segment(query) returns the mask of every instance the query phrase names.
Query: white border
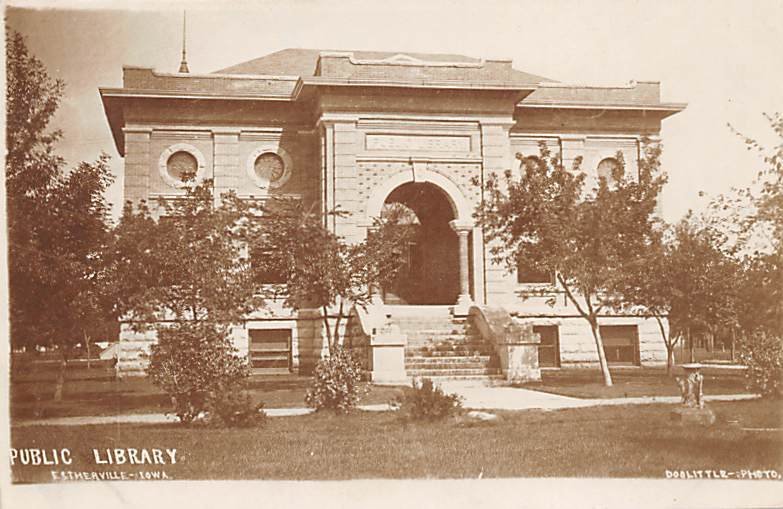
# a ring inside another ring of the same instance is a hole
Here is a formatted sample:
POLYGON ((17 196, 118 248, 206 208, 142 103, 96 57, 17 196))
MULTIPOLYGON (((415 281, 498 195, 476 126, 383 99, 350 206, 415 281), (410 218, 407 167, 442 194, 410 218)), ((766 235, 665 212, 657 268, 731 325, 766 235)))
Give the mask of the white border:
POLYGON ((206 167, 206 159, 199 149, 192 145, 185 143, 178 143, 170 146, 162 152, 159 161, 159 172, 163 180, 170 186, 174 188, 180 189, 200 183, 204 179, 206 167), (196 158, 197 162, 197 169, 195 177, 195 182, 184 182, 175 178, 169 174, 167 165, 168 160, 172 155, 180 151, 187 152, 196 158))
POLYGON ((254 182, 256 186, 262 189, 277 189, 282 187, 287 183, 291 176, 292 172, 292 159, 286 151, 277 145, 262 145, 255 149, 249 156, 246 162, 246 171, 249 178, 254 182), (272 182, 267 179, 258 176, 255 170, 255 163, 258 157, 267 153, 272 153, 280 157, 283 163, 283 175, 276 181, 272 182))

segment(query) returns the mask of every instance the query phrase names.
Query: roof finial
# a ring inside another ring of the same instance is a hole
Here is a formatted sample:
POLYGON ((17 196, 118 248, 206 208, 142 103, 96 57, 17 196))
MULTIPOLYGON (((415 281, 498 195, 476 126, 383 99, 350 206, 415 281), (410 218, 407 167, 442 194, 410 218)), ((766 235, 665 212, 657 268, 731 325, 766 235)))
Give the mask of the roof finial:
POLYGON ((183 24, 182 47, 182 58, 179 69, 178 73, 189 73, 189 70, 186 59, 186 11, 183 11, 183 24))

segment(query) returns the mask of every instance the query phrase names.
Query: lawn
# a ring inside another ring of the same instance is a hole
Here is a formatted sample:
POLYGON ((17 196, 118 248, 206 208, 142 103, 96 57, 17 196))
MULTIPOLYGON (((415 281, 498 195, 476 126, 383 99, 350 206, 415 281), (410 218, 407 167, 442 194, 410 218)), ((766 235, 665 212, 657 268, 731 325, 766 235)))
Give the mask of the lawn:
MULTIPOLYGON (((542 370, 542 382, 520 384, 516 386, 539 391, 586 399, 652 396, 680 396, 680 390, 674 379, 667 377, 663 369, 626 368, 624 369, 612 369, 613 387, 606 387, 599 371, 583 369, 559 370, 554 371, 542 370)), ((705 395, 729 394, 747 393, 742 371, 718 368, 704 370, 705 378, 703 388, 705 395)), ((675 368, 674 374, 678 376, 682 374, 682 368, 675 368)))
MULTIPOLYGON (((59 402, 52 401, 56 378, 50 370, 11 376, 11 415, 13 419, 24 419, 95 415, 111 415, 133 413, 165 413, 170 407, 170 399, 145 378, 134 377, 119 380, 107 375, 104 369, 87 370, 81 368, 68 371, 68 378, 64 387, 63 400, 59 402)), ((519 385, 523 388, 582 398, 611 398, 645 396, 679 396, 679 390, 674 380, 667 377, 662 369, 636 369, 613 369, 614 387, 605 387, 597 370, 573 370, 542 371, 542 382, 519 385)), ((250 380, 250 390, 255 401, 264 403, 267 408, 287 408, 304 406, 304 397, 311 378, 289 375, 253 376, 250 380)), ((746 392, 740 370, 712 369, 705 371, 704 394, 730 394, 746 392)), ((387 403, 399 393, 399 387, 368 386, 371 391, 361 399, 361 404, 387 403)))
MULTIPOLYGON (((124 379, 108 379, 88 380, 81 378, 66 381, 61 402, 52 401, 55 383, 53 379, 34 381, 27 380, 21 381, 12 379, 11 390, 11 419, 23 419, 94 415, 112 415, 134 413, 160 413, 170 410, 170 398, 144 378, 135 377, 124 379)), ((249 387, 254 401, 264 403, 266 408, 288 408, 305 406, 304 398, 311 379, 307 377, 278 375, 274 376, 254 376, 250 378, 249 387)), ((360 404, 386 403, 399 393, 399 388, 374 386, 368 384, 369 392, 361 398, 360 404)))
MULTIPOLYGON (((668 422, 672 405, 619 406, 551 411, 501 412, 497 421, 475 422, 460 418, 432 424, 405 424, 396 412, 359 412, 346 416, 325 414, 269 419, 266 428, 231 430, 187 428, 176 425, 126 425, 67 427, 40 426, 12 428, 12 447, 69 448, 74 456, 73 471, 137 471, 142 468, 162 470, 172 479, 299 479, 418 478, 588 477, 637 477, 664 478, 666 470, 724 470, 731 472, 752 469, 773 470, 783 474, 783 433, 779 430, 783 417, 779 403, 757 400, 711 404, 719 419, 711 428, 683 427, 668 422), (118 448, 176 448, 179 461, 174 465, 146 467, 94 466, 91 449, 118 448)), ((16 466, 13 471, 15 482, 50 482, 50 467, 16 466)))

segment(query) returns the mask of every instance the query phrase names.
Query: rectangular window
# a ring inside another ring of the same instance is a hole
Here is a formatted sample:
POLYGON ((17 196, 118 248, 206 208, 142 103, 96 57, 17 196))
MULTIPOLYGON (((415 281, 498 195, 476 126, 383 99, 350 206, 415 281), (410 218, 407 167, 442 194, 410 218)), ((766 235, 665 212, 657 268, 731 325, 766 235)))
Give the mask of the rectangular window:
POLYGON ((264 284, 286 284, 286 275, 276 262, 276 258, 271 250, 261 249, 255 249, 251 255, 251 262, 257 283, 264 284))
POLYGON ((249 329, 249 359, 254 373, 269 374, 286 373, 290 372, 291 354, 291 329, 249 329))
POLYGON ((517 264, 517 282, 521 284, 554 284, 555 281, 554 274, 548 272, 535 270, 523 263, 517 264))
POLYGON ((555 325, 547 325, 545 326, 533 326, 533 332, 538 333, 540 337, 540 342, 538 350, 539 354, 539 367, 560 367, 559 342, 559 327, 555 325))
POLYGON ((636 325, 614 325, 612 326, 600 325, 600 331, 604 346, 604 349, 608 363, 618 365, 639 365, 639 350, 638 329, 636 325))

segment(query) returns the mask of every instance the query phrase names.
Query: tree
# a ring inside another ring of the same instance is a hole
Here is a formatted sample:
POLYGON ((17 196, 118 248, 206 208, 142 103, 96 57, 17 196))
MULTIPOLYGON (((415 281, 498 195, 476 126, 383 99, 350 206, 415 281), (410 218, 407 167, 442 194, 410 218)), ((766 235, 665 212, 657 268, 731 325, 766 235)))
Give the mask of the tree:
POLYGON ((749 388, 767 395, 780 396, 783 377, 783 270, 783 114, 764 115, 778 141, 771 147, 767 147, 758 141, 742 134, 730 127, 745 143, 748 150, 758 153, 764 164, 751 186, 743 189, 736 189, 713 200, 710 210, 713 224, 726 230, 728 250, 742 264, 743 276, 737 283, 737 329, 740 335, 741 359, 747 367, 746 376, 749 388))
POLYGON ((146 203, 126 204, 119 224, 116 229, 112 252, 113 281, 118 293, 114 296, 118 313, 128 315, 140 326, 154 325, 165 319, 180 321, 205 321, 228 324, 241 322, 248 313, 263 306, 246 246, 255 227, 253 208, 254 204, 238 198, 234 192, 225 193, 216 206, 210 180, 189 187, 182 198, 171 200, 158 200, 158 210, 152 211, 146 203))
POLYGON ((690 340, 691 352, 693 347, 691 331, 704 330, 715 334, 718 327, 733 328, 737 320, 737 309, 738 301, 736 287, 741 272, 735 261, 720 249, 720 236, 690 213, 669 231, 655 236, 645 251, 638 252, 625 263, 620 278, 615 279, 611 292, 619 296, 626 306, 641 306, 641 312, 652 316, 658 324, 661 336, 667 349, 667 374, 671 375, 674 361, 674 348, 684 336, 690 340), (663 322, 668 317, 669 327, 668 334, 663 322))
MULTIPOLYGON (((367 305, 376 290, 394 280, 403 265, 402 249, 411 232, 399 223, 399 214, 375 221, 375 226, 364 241, 351 244, 326 228, 322 214, 304 206, 299 200, 281 198, 270 203, 265 209, 260 232, 254 245, 262 246, 266 254, 264 269, 282 274, 286 289, 285 304, 293 309, 312 308, 320 310, 330 352, 334 352, 341 344, 340 323, 351 304, 367 305), (330 323, 329 313, 335 306, 337 317, 334 324, 330 323)), ((334 211, 329 214, 343 216, 344 212, 334 211)))
MULTIPOLYGON (((134 328, 156 330, 158 342, 152 348, 148 370, 151 380, 171 396, 175 412, 183 423, 189 423, 204 412, 224 415, 225 406, 233 401, 240 405, 249 406, 249 398, 236 399, 236 393, 241 392, 249 372, 247 361, 238 356, 229 336, 229 328, 245 319, 248 314, 264 306, 248 253, 247 243, 255 226, 252 203, 241 200, 233 192, 223 195, 216 206, 210 180, 187 187, 185 197, 173 200, 160 200, 154 213, 144 202, 135 207, 128 203, 115 233, 111 255, 112 279, 116 292, 117 311, 132 321, 134 328)), ((238 413, 255 414, 246 408, 236 408, 238 413)))
POLYGON ((654 213, 658 195, 667 178, 659 172, 660 146, 646 144, 636 178, 626 174, 622 154, 618 153, 611 177, 602 176, 591 190, 585 190, 586 174, 580 170, 581 159, 576 160, 573 168, 569 170, 541 143, 538 158, 525 158, 524 153, 516 156, 523 161, 520 175, 516 177, 508 170, 502 176, 490 175, 485 184, 485 201, 478 208, 476 216, 491 246, 490 252, 495 262, 504 263, 511 269, 522 263, 536 271, 555 274, 557 282, 567 299, 590 325, 604 382, 608 386, 612 384, 604 350, 598 318, 603 311, 614 309, 621 305, 611 290, 631 254, 645 250, 654 237, 654 213))
POLYGON ((63 95, 64 83, 49 77, 42 63, 27 50, 23 37, 11 31, 6 36, 7 68, 7 131, 6 176, 9 252, 9 278, 11 341, 16 346, 57 345, 63 357, 54 398, 61 398, 68 350, 76 343, 89 340, 94 331, 103 329, 111 319, 102 285, 104 269, 102 251, 109 238, 109 205, 103 195, 113 180, 105 153, 92 163, 82 163, 67 171, 64 160, 55 154, 55 147, 62 134, 59 130, 50 130, 49 125, 63 95))
POLYGON ((722 196, 713 203, 712 210, 727 209, 733 211, 731 223, 737 233, 734 252, 742 256, 748 269, 748 282, 745 295, 752 304, 749 315, 745 315, 745 330, 749 333, 759 329, 773 335, 780 335, 783 330, 783 114, 777 113, 765 116, 778 140, 777 144, 768 148, 756 140, 738 133, 745 143, 748 149, 757 152, 765 165, 757 174, 753 185, 745 189, 734 190, 733 196, 722 196), (747 320, 753 318, 752 324, 747 320))

